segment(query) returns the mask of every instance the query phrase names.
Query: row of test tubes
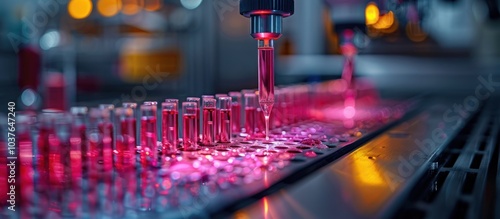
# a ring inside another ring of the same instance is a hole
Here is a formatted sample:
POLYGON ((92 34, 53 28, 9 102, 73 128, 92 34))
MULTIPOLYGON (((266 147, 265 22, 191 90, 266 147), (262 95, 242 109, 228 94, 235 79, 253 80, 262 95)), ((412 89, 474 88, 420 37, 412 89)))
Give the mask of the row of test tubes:
MULTIPOLYGON (((161 173, 180 157, 194 156, 208 153, 214 156, 222 156, 224 147, 238 146, 241 142, 253 142, 257 144, 271 143, 264 138, 265 123, 264 115, 258 104, 258 93, 255 89, 225 94, 205 95, 198 97, 188 97, 182 102, 178 99, 167 99, 160 103, 149 101, 141 103, 124 103, 118 106, 103 103, 96 108, 74 107, 68 112, 45 110, 38 114, 26 112, 19 112, 17 117, 16 136, 19 147, 19 167, 21 171, 22 190, 32 190, 36 193, 22 192, 21 203, 31 200, 49 200, 43 206, 51 207, 55 203, 64 203, 70 206, 77 205, 73 200, 82 199, 67 194, 68 191, 75 194, 95 194, 85 196, 90 206, 99 207, 105 210, 107 205, 95 200, 105 200, 97 197, 112 194, 124 196, 116 189, 112 193, 109 186, 94 186, 115 184, 118 174, 128 190, 127 194, 136 194, 136 188, 140 188, 137 194, 138 206, 147 206, 149 186, 154 184, 148 174, 155 171, 161 173), (33 198, 34 194, 46 197, 41 199, 33 198)), ((342 102, 347 96, 348 86, 341 80, 320 83, 277 87, 275 91, 275 102, 271 117, 271 133, 269 141, 293 141, 298 137, 293 128, 304 122, 325 118, 315 114, 319 110, 342 102)), ((7 141, 3 132, 0 138, 0 163, 6 164, 8 155, 6 148, 7 141)), ((357 99, 361 99, 365 96, 372 97, 370 90, 357 88, 357 99)), ((249 151, 245 153, 255 153, 255 158, 266 159, 265 151, 249 151)), ((0 194, 7 194, 9 187, 0 183, 0 194)), ((7 172, 6 165, 1 164, 0 171, 7 172)), ((58 207, 58 209, 71 209, 71 207, 58 207)), ((253 160, 252 155, 248 155, 248 159, 253 160)), ((0 196, 4 201, 8 197, 0 196)), ((116 198, 128 200, 126 197, 116 198)))
MULTIPOLYGON (((61 151, 65 150, 50 146, 52 136, 60 141, 68 140, 68 144, 73 156, 77 153, 88 154, 90 160, 95 159, 105 171, 115 166, 119 168, 126 168, 134 163, 135 154, 140 152, 142 162, 156 166, 161 165, 161 155, 175 154, 179 151, 196 151, 201 146, 214 146, 218 144, 230 143, 232 138, 257 139, 263 139, 265 127, 264 115, 258 104, 258 93, 254 90, 243 90, 239 92, 231 92, 227 94, 205 95, 201 97, 189 97, 180 104, 179 99, 166 99, 159 107, 157 102, 151 101, 144 102, 138 107, 138 103, 124 103, 119 108, 109 104, 101 104, 98 108, 72 107, 70 113, 55 111, 44 111, 38 115, 38 154, 50 154, 50 150, 61 151)), ((312 85, 308 84, 282 87, 277 87, 275 94, 275 107, 271 115, 271 129, 276 129, 312 118, 311 108, 323 108, 329 103, 336 102, 340 95, 331 95, 332 93, 339 94, 345 91, 347 86, 339 80, 312 85)), ((29 126, 24 130, 30 130, 29 126)))

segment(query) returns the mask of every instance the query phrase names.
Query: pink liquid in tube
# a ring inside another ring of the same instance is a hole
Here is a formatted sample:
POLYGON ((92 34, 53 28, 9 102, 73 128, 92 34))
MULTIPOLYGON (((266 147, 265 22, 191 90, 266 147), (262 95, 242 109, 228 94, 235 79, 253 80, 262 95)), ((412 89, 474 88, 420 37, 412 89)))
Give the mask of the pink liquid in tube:
POLYGON ((217 115, 218 125, 218 141, 224 143, 232 142, 231 141, 232 126, 231 119, 232 98, 227 96, 221 96, 223 97, 219 97, 218 105, 217 109, 218 109, 217 115))
POLYGON ((256 118, 255 120, 256 115, 256 111, 255 107, 245 107, 245 129, 248 136, 251 137, 254 135, 256 124, 256 118))
POLYGON ((200 142, 200 138, 199 134, 201 133, 201 128, 200 126, 202 125, 201 122, 200 108, 201 104, 200 102, 200 98, 196 97, 189 97, 185 100, 187 100, 187 102, 193 102, 197 104, 196 107, 195 112, 197 125, 196 128, 197 135, 196 138, 196 142, 198 143, 200 142))
POLYGON ((202 143, 205 145, 214 145, 216 140, 216 109, 214 104, 214 107, 209 107, 211 108, 205 107, 203 109, 203 130, 202 143))
POLYGON ((101 133, 102 137, 102 144, 101 149, 102 151, 100 155, 100 161, 102 161, 102 166, 104 171, 111 171, 113 166, 113 141, 114 143, 113 134, 113 124, 110 122, 101 122, 103 123, 99 123, 98 128, 99 126, 99 132, 101 133))
POLYGON ((242 98, 240 92, 229 92, 229 96, 230 96, 232 100, 231 110, 231 114, 232 132, 235 133, 240 133, 241 131, 241 107, 242 101, 241 103, 242 98))
POLYGON ((73 129, 70 139, 70 154, 71 174, 71 178, 72 186, 76 188, 78 183, 79 183, 83 176, 83 159, 82 161, 83 155, 83 149, 85 146, 83 143, 85 139, 81 139, 86 137, 81 135, 83 131, 85 134, 86 127, 83 123, 78 125, 74 125, 72 129, 73 129))
POLYGON ((117 158, 116 164, 117 169, 122 170, 129 169, 133 167, 135 162, 135 146, 136 139, 135 141, 136 131, 136 122, 135 118, 125 118, 120 120, 120 133, 116 142, 117 158))
POLYGON ((156 124, 156 120, 157 121, 155 116, 142 116, 141 121, 141 145, 143 148, 143 152, 146 153, 144 158, 152 162, 151 163, 151 164, 156 165, 157 160, 158 158, 157 141, 156 124))
POLYGON ((178 112, 177 110, 169 109, 163 109, 162 114, 162 141, 165 152, 169 153, 170 152, 175 152, 177 147, 178 141, 178 112))
POLYGON ((266 139, 268 139, 269 127, 269 119, 274 103, 274 51, 273 47, 259 47, 258 50, 259 87, 259 102, 263 111, 265 119, 266 135, 266 139))
POLYGON ((236 133, 239 133, 241 128, 241 121, 240 123, 241 116, 240 118, 241 112, 241 105, 238 103, 233 102, 231 110, 232 115, 232 131, 236 133))
POLYGON ((231 110, 226 109, 223 109, 219 110, 219 116, 218 116, 220 128, 219 138, 219 142, 226 143, 231 141, 231 129, 232 131, 231 122, 231 110))
POLYGON ((196 114, 184 114, 183 117, 183 132, 184 146, 184 150, 193 150, 197 148, 197 135, 198 137, 197 129, 198 125, 197 122, 197 118, 196 114))
POLYGON ((265 122, 265 118, 264 111, 259 107, 257 108, 256 109, 256 130, 257 130, 259 135, 264 134, 265 134, 266 125, 265 122))

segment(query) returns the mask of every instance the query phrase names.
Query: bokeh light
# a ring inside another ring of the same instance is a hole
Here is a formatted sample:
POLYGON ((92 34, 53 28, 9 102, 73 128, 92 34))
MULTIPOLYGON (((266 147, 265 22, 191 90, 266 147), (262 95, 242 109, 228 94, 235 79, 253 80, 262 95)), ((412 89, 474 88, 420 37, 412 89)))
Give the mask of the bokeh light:
POLYGON ((105 17, 111 17, 117 14, 120 10, 122 6, 122 4, 121 0, 99 0, 97 4, 97 8, 100 14, 105 17))
POLYGON ((91 1, 92 0, 71 0, 68 5, 68 12, 71 17, 75 19, 83 19, 89 16, 92 11, 93 5, 91 1))
POLYGON ((381 16, 375 24, 373 24, 373 27, 380 30, 383 29, 389 29, 394 23, 395 18, 394 17, 394 13, 391 11, 389 11, 389 12, 381 16))
POLYGON ((409 39, 414 42, 420 42, 424 41, 427 37, 427 35, 422 29, 419 23, 408 22, 405 29, 406 31, 406 33, 409 39))
POLYGON ((196 8, 201 4, 202 0, 180 0, 181 3, 183 7, 185 7, 187 9, 194 9, 196 8))
POLYGON ((60 36, 59 32, 55 30, 51 30, 47 32, 40 38, 40 48, 42 48, 44 50, 48 50, 59 45, 61 37, 60 36))
POLYGON ((366 24, 368 25, 372 25, 376 23, 379 19, 379 9, 375 3, 371 2, 366 6, 365 11, 366 24))
POLYGON ((159 10, 162 6, 162 2, 159 0, 144 0, 144 9, 147 11, 155 11, 159 10))
POLYGON ((122 3, 122 13, 126 15, 133 15, 138 13, 141 9, 143 1, 141 0, 123 0, 122 3))

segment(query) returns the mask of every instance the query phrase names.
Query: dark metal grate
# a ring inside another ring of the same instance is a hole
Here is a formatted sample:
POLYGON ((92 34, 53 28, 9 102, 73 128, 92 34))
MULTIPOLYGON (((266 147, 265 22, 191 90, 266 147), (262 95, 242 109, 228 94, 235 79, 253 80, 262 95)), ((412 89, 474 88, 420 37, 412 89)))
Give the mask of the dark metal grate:
POLYGON ((438 169, 429 172, 423 176, 412 190, 408 197, 394 217, 401 218, 500 218, 500 211, 496 206, 500 206, 500 200, 496 200, 500 194, 500 175, 498 171, 500 167, 499 159, 499 129, 500 107, 489 105, 484 107, 472 118, 434 161, 438 163, 438 169))

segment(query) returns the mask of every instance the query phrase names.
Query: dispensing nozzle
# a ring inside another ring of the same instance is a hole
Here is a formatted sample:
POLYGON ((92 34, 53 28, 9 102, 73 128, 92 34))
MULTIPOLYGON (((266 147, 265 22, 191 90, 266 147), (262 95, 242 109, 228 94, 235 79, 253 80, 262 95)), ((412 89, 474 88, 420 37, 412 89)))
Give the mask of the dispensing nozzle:
POLYGON ((240 14, 251 19, 251 36, 257 40, 266 39, 277 39, 281 36, 282 28, 282 18, 290 16, 294 13, 294 0, 240 0, 240 14))

